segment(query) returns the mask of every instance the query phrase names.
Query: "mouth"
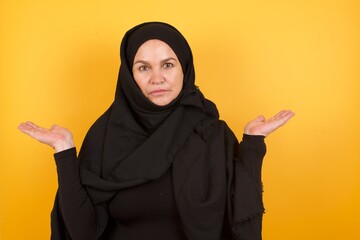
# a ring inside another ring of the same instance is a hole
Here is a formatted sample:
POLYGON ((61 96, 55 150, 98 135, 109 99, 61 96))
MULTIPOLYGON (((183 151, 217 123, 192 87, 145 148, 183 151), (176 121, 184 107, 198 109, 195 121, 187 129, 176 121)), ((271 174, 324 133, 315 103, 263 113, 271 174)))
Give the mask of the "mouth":
POLYGON ((150 90, 149 95, 156 96, 162 95, 170 90, 162 89, 157 89, 152 91, 151 92, 150 90))

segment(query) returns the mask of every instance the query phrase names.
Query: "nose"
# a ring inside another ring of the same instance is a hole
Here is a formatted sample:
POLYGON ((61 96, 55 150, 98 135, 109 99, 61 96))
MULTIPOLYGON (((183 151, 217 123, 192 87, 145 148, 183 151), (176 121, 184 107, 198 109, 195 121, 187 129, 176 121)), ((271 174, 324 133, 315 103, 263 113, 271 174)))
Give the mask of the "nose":
POLYGON ((158 84, 162 84, 165 80, 165 78, 162 73, 161 70, 155 69, 153 69, 152 74, 150 79, 150 83, 153 84, 157 85, 158 84))

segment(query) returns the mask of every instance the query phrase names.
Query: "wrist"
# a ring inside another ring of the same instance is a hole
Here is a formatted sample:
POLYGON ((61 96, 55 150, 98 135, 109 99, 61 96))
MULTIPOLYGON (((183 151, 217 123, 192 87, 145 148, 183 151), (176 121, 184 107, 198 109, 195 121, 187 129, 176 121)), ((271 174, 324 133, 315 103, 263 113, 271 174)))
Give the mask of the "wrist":
POLYGON ((67 150, 71 148, 74 148, 75 147, 73 142, 72 141, 70 142, 61 142, 57 143, 54 147, 55 153, 56 153, 67 150))
POLYGON ((268 134, 261 132, 252 131, 245 129, 244 130, 243 134, 254 136, 261 136, 266 137, 268 134))

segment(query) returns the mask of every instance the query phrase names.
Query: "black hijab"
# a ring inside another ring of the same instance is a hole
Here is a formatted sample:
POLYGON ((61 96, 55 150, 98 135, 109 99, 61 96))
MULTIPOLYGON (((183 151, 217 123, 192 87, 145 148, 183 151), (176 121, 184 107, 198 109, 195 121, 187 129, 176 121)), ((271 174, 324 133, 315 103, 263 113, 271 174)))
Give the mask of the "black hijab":
POLYGON ((88 190, 92 192, 94 203, 100 203, 109 199, 119 190, 159 178, 170 166, 174 159, 168 155, 174 155, 185 141, 196 125, 205 117, 218 118, 217 108, 210 101, 206 100, 194 84, 195 75, 191 50, 183 36, 173 27, 164 23, 152 22, 141 24, 128 31, 123 38, 120 49, 121 63, 118 79, 118 83, 115 96, 115 100, 110 108, 94 125, 85 138, 79 157, 83 164, 81 175, 83 184, 92 187, 88 190), (145 42, 152 39, 162 40, 170 46, 178 57, 182 67, 184 77, 182 90, 178 97, 166 106, 157 106, 144 96, 134 80, 132 73, 132 64, 138 48, 145 42), (96 172, 98 181, 94 181, 94 168, 96 172), (92 142, 97 145, 89 147, 92 142))
MULTIPOLYGON (((239 173, 236 179, 233 171, 237 171, 233 161, 238 142, 236 138, 223 122, 219 121, 217 108, 211 101, 207 100, 195 85, 195 74, 191 50, 187 42, 180 32, 171 25, 158 22, 150 22, 138 25, 128 31, 123 38, 120 49, 121 63, 114 102, 106 112, 93 124, 85 138, 79 155, 81 180, 98 212, 99 224, 105 229, 108 216, 106 208, 107 202, 120 190, 158 179, 171 168, 173 176, 175 198, 185 233, 189 240, 200 239, 219 240, 225 221, 230 232, 236 233, 236 222, 261 214, 263 210, 258 190, 249 183, 245 174, 239 173), (158 39, 168 44, 176 54, 181 64, 184 77, 182 91, 176 99, 164 106, 155 105, 144 96, 133 78, 132 67, 134 57, 139 47, 145 42, 152 39, 158 39), (232 200, 243 193, 249 196, 240 196, 238 201, 243 207, 239 212, 232 200), (237 194, 233 187, 237 181, 246 192, 237 194)), ((55 202, 52 219, 54 232, 62 231, 57 223, 63 221, 56 213, 61 211, 55 202)))

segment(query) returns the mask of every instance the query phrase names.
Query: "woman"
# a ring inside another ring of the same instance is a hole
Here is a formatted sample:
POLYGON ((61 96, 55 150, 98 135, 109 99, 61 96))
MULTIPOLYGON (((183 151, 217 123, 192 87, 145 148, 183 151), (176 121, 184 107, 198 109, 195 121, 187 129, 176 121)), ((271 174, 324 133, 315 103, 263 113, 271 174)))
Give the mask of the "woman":
POLYGON ((29 122, 20 124, 19 129, 37 140, 54 148, 58 174, 59 187, 52 213, 52 239, 119 239, 123 240, 142 239, 195 240, 246 239, 261 239, 261 226, 264 209, 262 201, 261 166, 265 151, 264 137, 286 123, 294 114, 290 111, 282 111, 267 121, 262 115, 246 125, 242 142, 239 144, 236 138, 225 122, 219 120, 218 112, 215 105, 204 97, 195 84, 195 76, 191 49, 183 36, 173 27, 167 24, 158 22, 151 22, 141 24, 129 30, 125 35, 121 44, 121 63, 114 103, 93 125, 85 138, 78 158, 70 130, 55 125, 48 130, 29 122))

